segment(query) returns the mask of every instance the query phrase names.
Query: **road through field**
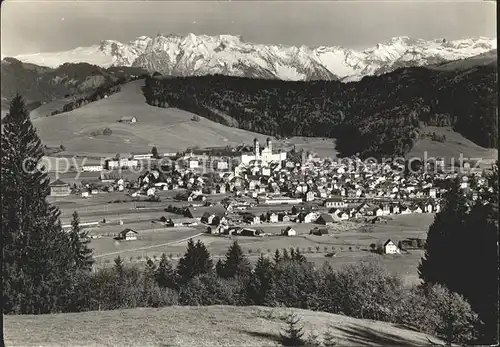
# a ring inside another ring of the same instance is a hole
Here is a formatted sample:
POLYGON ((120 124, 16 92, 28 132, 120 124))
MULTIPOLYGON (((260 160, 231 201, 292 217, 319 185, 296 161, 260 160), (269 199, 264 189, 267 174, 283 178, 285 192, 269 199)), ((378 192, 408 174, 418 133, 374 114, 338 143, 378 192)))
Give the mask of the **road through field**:
POLYGON ((197 237, 204 234, 205 233, 199 233, 188 237, 173 241, 168 241, 170 242, 150 246, 142 247, 131 249, 122 250, 104 254, 102 254, 94 256, 94 258, 99 258, 112 255, 124 253, 124 252, 137 251, 149 249, 174 244, 185 241, 189 240, 189 239, 197 237))

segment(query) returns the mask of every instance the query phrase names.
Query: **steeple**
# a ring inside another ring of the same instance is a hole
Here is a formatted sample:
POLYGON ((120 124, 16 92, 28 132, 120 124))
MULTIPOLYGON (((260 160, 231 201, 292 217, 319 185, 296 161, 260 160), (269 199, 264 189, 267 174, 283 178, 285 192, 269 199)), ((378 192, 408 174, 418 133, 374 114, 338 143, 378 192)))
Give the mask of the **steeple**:
POLYGON ((270 152, 272 153, 272 142, 270 138, 268 137, 266 140, 266 145, 270 152))
POLYGON ((260 158, 260 147, 259 142, 257 138, 255 138, 254 141, 254 153, 256 157, 256 160, 259 156, 260 158))

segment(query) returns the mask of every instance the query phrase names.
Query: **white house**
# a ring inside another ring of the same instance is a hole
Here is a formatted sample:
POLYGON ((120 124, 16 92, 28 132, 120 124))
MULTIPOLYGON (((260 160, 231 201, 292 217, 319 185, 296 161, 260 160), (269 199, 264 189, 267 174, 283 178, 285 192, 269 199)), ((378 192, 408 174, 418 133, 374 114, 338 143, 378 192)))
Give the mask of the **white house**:
POLYGON ((123 167, 127 168, 132 167, 137 167, 139 164, 138 160, 130 160, 126 158, 125 159, 113 160, 107 160, 105 165, 108 170, 118 169, 123 167))
POLYGON ((313 212, 310 212, 304 216, 304 220, 303 223, 311 223, 317 219, 318 218, 318 214, 313 212))
POLYGON ((126 229, 121 232, 120 233, 120 238, 123 240, 129 241, 130 240, 137 240, 137 235, 138 233, 134 230, 130 229, 126 229))
POLYGON ((341 213, 337 214, 337 217, 341 220, 348 220, 349 218, 349 214, 345 212, 339 212, 341 213))
POLYGON ((306 199, 304 200, 309 201, 313 201, 315 197, 315 196, 314 192, 310 191, 309 190, 306 194, 306 199))
POLYGON ((276 223, 280 220, 278 220, 278 215, 275 213, 271 213, 273 214, 270 214, 269 218, 269 222, 272 223, 276 223))
POLYGON ((400 252, 399 248, 395 245, 393 241, 389 239, 389 240, 386 241, 383 246, 385 255, 386 254, 399 254, 400 252))
POLYGON ((85 165, 81 167, 81 171, 86 172, 99 172, 103 171, 103 166, 101 165, 85 165))
POLYGON ((81 193, 81 197, 84 198, 88 198, 89 196, 89 192, 87 191, 85 191, 81 193))
POLYGON ((296 230, 294 229, 290 226, 289 225, 286 229, 282 230, 282 235, 287 236, 296 236, 297 234, 296 230))
POLYGON ((346 202, 344 202, 342 198, 329 198, 331 199, 326 199, 324 202, 324 206, 328 208, 346 208, 347 206, 346 202))

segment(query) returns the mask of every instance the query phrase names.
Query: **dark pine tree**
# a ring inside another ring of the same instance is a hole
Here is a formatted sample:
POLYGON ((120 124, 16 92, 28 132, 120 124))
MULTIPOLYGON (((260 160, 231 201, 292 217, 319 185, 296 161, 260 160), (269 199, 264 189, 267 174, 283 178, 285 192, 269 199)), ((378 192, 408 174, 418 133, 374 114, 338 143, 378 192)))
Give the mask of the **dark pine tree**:
POLYGON ((249 300, 249 304, 254 305, 263 305, 271 300, 273 298, 269 298, 269 293, 271 293, 273 274, 273 263, 269 259, 265 257, 261 254, 255 266, 247 285, 247 296, 249 300))
POLYGON ((39 166, 43 153, 43 148, 21 96, 17 95, 12 101, 9 112, 4 119, 1 137, 1 189, 3 260, 2 278, 4 286, 3 296, 4 312, 40 314, 63 310, 65 304, 62 299, 70 284, 68 280, 76 270, 72 263, 73 256, 67 233, 63 232, 59 220, 60 211, 46 201, 49 190, 49 180, 46 173, 41 170, 39 166))
POLYGON ((206 247, 199 239, 196 245, 191 238, 188 242, 187 249, 183 257, 179 261, 177 268, 177 273, 180 286, 185 284, 198 275, 209 273, 213 270, 213 262, 206 247))
POLYGON ((283 346, 290 347, 304 346, 306 343, 305 339, 303 339, 304 331, 303 327, 301 325, 300 318, 298 318, 296 314, 290 313, 286 319, 286 327, 283 334, 281 332, 281 342, 283 346))
POLYGON ((159 158, 159 156, 158 152, 157 147, 153 146, 155 147, 152 147, 152 151, 151 152, 154 158, 159 158))
POLYGON ((124 266, 122 258, 119 256, 114 259, 114 265, 113 269, 114 269, 116 275, 120 278, 122 278, 124 274, 124 266))
POLYGON ((156 267, 154 263, 151 259, 148 259, 143 273, 143 284, 142 299, 143 303, 147 306, 152 306, 153 302, 152 297, 153 290, 155 285, 155 281, 156 267))
POLYGON ((291 259, 289 254, 287 250, 288 249, 283 249, 282 251, 282 255, 281 260, 284 261, 290 261, 291 259))
POLYGON ((459 244, 459 251, 463 256, 456 259, 462 275, 450 289, 464 296, 471 305, 472 309, 476 312, 483 323, 480 327, 480 344, 493 344, 498 343, 498 315, 499 311, 498 302, 499 298, 498 291, 498 230, 498 200, 499 196, 498 183, 498 163, 493 169, 492 173, 488 175, 488 188, 471 210, 466 219, 464 233, 457 236, 459 244))
POLYGON ((237 242, 238 241, 234 241, 227 251, 225 259, 223 263, 221 274, 223 278, 233 278, 237 277, 242 278, 246 278, 250 275, 251 271, 251 267, 250 263, 243 253, 243 251, 237 242))
POLYGON ((75 265, 78 269, 85 270, 91 270, 94 262, 92 249, 87 245, 90 243, 90 239, 88 233, 80 227, 80 220, 77 211, 74 211, 72 221, 71 223, 72 227, 69 237, 70 237, 70 243, 73 253, 75 257, 75 265))
POLYGON ((427 240, 425 257, 419 267, 419 273, 425 283, 436 283, 446 286, 450 290, 464 296, 483 323, 479 328, 480 335, 478 343, 483 344, 493 344, 498 342, 498 251, 497 247, 498 237, 498 165, 488 177, 488 189, 475 204, 465 200, 461 191, 454 185, 446 196, 445 208, 436 217, 434 224, 430 227, 427 240), (467 205, 472 205, 469 212, 467 205))
POLYGON ((301 263, 306 262, 306 260, 305 256, 301 253, 299 248, 296 248, 296 249, 293 254, 291 258, 291 260, 296 261, 301 263))
POLYGON ((277 264, 282 260, 281 255, 279 249, 276 249, 275 254, 274 252, 273 260, 275 264, 277 264))
POLYGON ((169 288, 173 289, 177 288, 176 274, 172 267, 172 266, 165 253, 163 253, 160 259, 160 261, 155 273, 155 277, 156 281, 160 287, 165 288, 169 288))
POLYGON ((441 212, 437 214, 433 223, 430 227, 428 231, 424 257, 418 267, 419 277, 426 283, 438 283, 444 285, 453 291, 454 284, 462 278, 461 270, 457 265, 456 260, 464 256, 459 248, 459 241, 456 235, 462 235, 464 231, 466 215, 468 211, 467 200, 463 192, 460 188, 458 180, 452 183, 444 197, 445 202, 441 212))
POLYGON ((215 270, 217 275, 218 276, 222 278, 224 277, 224 261, 220 258, 219 258, 215 266, 215 270))

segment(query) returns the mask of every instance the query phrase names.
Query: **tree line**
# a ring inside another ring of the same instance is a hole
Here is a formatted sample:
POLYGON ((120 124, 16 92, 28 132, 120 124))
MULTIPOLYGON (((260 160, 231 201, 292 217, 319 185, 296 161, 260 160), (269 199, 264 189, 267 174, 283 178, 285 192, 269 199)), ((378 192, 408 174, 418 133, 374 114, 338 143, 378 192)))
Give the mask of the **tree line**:
POLYGON ((149 258, 143 269, 136 266, 126 266, 121 258, 117 257, 112 268, 96 269, 88 235, 80 229, 78 214, 74 212, 71 231, 64 231, 61 226, 59 209, 47 202, 49 178, 37 166, 43 154, 43 147, 21 97, 16 95, 5 119, 1 139, 1 165, 2 238, 4 249, 2 274, 4 314, 35 314, 175 305, 250 305, 283 306, 330 312, 365 319, 372 319, 403 324, 441 337, 449 342, 466 342, 495 343, 498 335, 498 257, 497 252, 498 226, 498 163, 488 175, 488 184, 477 201, 472 201, 461 190, 458 181, 449 188, 443 208, 428 231, 424 256, 418 270, 423 283, 407 289, 399 277, 387 272, 381 265, 371 261, 363 262, 336 270, 327 264, 318 268, 309 263, 299 249, 276 251, 272 259, 261 255, 253 267, 237 242, 233 243, 224 257, 215 262, 202 241, 189 240, 186 251, 175 268, 164 254, 157 265, 149 258))
POLYGON ((450 126, 480 146, 495 148, 497 144, 496 100, 496 65, 474 67, 466 74, 461 71, 438 71, 420 67, 404 68, 376 77, 365 77, 360 82, 346 83, 331 81, 292 82, 286 81, 243 78, 218 75, 210 76, 163 78, 156 76, 146 78, 143 92, 147 103, 160 107, 178 107, 225 125, 236 124, 239 128, 275 136, 313 136, 337 138, 337 147, 343 156, 350 156, 359 152, 362 156, 404 155, 411 149, 418 136, 420 125, 450 126))

